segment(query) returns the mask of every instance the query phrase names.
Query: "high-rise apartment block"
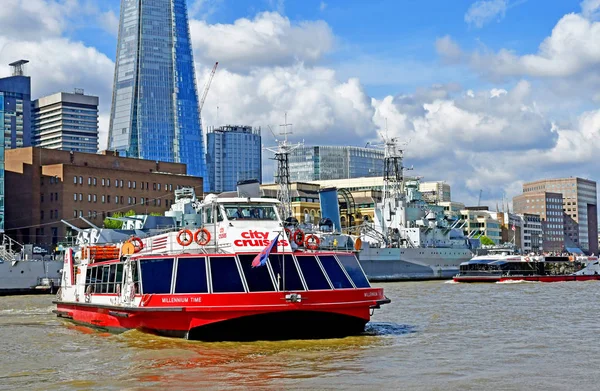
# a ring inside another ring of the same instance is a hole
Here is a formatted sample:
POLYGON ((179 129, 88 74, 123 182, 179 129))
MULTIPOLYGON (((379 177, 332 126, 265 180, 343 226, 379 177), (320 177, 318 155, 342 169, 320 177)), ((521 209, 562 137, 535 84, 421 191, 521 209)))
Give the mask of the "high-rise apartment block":
POLYGON ((207 129, 207 152, 206 156, 207 170, 205 181, 205 191, 216 192, 231 191, 235 190, 238 181, 253 179, 262 180, 262 172, 261 159, 262 155, 261 136, 261 128, 254 129, 250 126, 238 126, 228 125, 217 128, 207 129))
POLYGON ((118 150, 121 155, 157 161, 185 163, 189 174, 203 177, 205 173, 204 147, 201 125, 187 10, 185 0, 122 0, 110 122, 108 146, 110 150, 118 150))
POLYGON ((364 177, 382 177, 384 168, 384 151, 376 149, 350 146, 304 146, 290 151, 289 158, 289 172, 291 182, 303 182, 364 177))
POLYGON ((561 193, 551 192, 547 192, 543 190, 537 190, 524 193, 513 198, 513 208, 515 213, 520 214, 528 213, 529 214, 535 214, 540 216, 543 233, 543 251, 560 252, 565 249, 564 228, 564 219, 562 210, 563 198, 561 193))
POLYGON ((85 95, 83 90, 76 89, 74 93, 68 93, 62 92, 37 99, 33 103, 33 146, 38 146, 43 148, 92 153, 98 153, 98 97, 85 95))
POLYGON ((513 198, 514 212, 539 214, 542 218, 544 231, 544 248, 546 248, 545 238, 548 230, 554 233, 557 229, 563 231, 552 236, 562 235, 565 249, 578 248, 589 253, 598 254, 597 194, 596 189, 596 182, 590 180, 575 177, 543 180, 523 184, 523 194, 513 198), (533 200, 541 200, 560 197, 559 209, 554 205, 550 207, 539 202, 534 205, 538 208, 533 210, 533 200))

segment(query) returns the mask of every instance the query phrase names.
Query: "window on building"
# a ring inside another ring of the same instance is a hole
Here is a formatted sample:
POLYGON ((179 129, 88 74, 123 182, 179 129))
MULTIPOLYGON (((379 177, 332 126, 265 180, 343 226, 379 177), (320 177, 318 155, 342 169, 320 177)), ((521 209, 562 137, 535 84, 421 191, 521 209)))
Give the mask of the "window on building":
POLYGON ((83 196, 82 193, 79 193, 79 201, 82 201, 83 200, 83 196))
POLYGON ((58 218, 59 217, 58 212, 58 211, 56 208, 54 212, 55 218, 58 218))
POLYGON ((157 185, 157 188, 160 192, 161 188, 161 184, 159 182, 157 185))
POLYGON ((115 196, 115 204, 119 204, 119 196, 115 196))
POLYGON ((56 201, 60 200, 58 198, 58 192, 55 192, 55 196, 54 197, 55 201, 56 201))
POLYGON ((102 178, 101 181, 101 185, 104 186, 105 186, 105 178, 102 178))
POLYGON ((97 184, 97 179, 95 176, 93 179, 93 185, 96 186, 97 184))
POLYGON ((106 180, 106 186, 109 187, 110 187, 110 180, 108 177, 106 180))
POLYGON ((79 210, 79 217, 83 217, 83 210, 79 210))
POLYGON ((40 212, 40 219, 43 220, 44 220, 44 212, 42 209, 40 212))
POLYGON ((131 205, 132 201, 132 197, 128 197, 128 204, 131 205))
POLYGON ((97 202, 97 196, 95 193, 93 196, 93 202, 97 202))
POLYGON ((119 185, 122 189, 124 186, 124 181, 122 180, 120 180, 120 183, 119 185))
POLYGON ((117 189, 119 186, 119 180, 117 179, 114 180, 115 186, 117 189))
POLYGON ((140 204, 143 205, 145 204, 145 200, 144 197, 141 197, 140 200, 140 204))
POLYGON ((156 190, 157 188, 157 187, 156 183, 153 183, 153 190, 156 190))
POLYGON ((92 183, 92 178, 90 177, 88 177, 88 185, 91 185, 92 183))
POLYGON ((133 189, 136 189, 136 181, 133 181, 132 184, 133 189))
POLYGON ((142 180, 141 184, 141 188, 143 191, 144 187, 144 183, 142 180))
POLYGON ((128 188, 131 189, 132 187, 132 185, 131 181, 128 181, 128 188))
POLYGON ((92 197, 91 194, 88 194, 88 198, 87 196, 88 200, 88 202, 91 202, 92 201, 92 197))
POLYGON ((43 204, 44 200, 44 194, 42 193, 40 193, 40 202, 42 202, 43 204))
POLYGON ((107 195, 107 203, 110 203, 111 201, 111 196, 109 195, 107 195))
POLYGON ((77 210, 74 210, 73 216, 76 218, 78 213, 77 214, 77 210))
POLYGON ((77 193, 75 193, 73 194, 74 198, 75 203, 77 200, 77 193))
POLYGON ((120 198, 120 203, 123 204, 124 204, 124 198, 122 195, 120 198))
POLYGON ((77 176, 74 176, 74 184, 77 184, 77 176))
POLYGON ((82 185, 83 185, 83 177, 81 176, 79 176, 79 184, 82 185))

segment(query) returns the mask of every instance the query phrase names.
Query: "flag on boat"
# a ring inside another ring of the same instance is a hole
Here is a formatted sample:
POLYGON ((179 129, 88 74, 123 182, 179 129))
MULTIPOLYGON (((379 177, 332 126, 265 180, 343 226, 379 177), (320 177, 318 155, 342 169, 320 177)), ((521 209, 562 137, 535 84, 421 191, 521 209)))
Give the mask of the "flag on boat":
POLYGON ((252 267, 264 266, 265 265, 269 255, 272 251, 274 247, 277 243, 278 242, 279 234, 277 234, 277 236, 271 241, 269 245, 265 248, 253 259, 252 263, 252 267))
POLYGON ((515 225, 513 224, 511 228, 512 231, 515 231, 516 229, 515 225))

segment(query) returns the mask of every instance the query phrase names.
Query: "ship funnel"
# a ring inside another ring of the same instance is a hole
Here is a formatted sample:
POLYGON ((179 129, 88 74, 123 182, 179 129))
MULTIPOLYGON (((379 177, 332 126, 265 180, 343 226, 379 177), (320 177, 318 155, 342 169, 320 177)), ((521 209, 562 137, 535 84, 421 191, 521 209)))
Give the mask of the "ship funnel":
POLYGON ((248 180, 240 181, 237 184, 237 189, 238 197, 249 198, 261 198, 260 185, 259 181, 255 179, 248 180))
POLYGON ((341 222, 338 199, 338 195, 337 188, 333 187, 334 188, 326 188, 319 191, 320 206, 321 210, 321 215, 324 220, 326 218, 332 221, 336 231, 341 232, 341 222))

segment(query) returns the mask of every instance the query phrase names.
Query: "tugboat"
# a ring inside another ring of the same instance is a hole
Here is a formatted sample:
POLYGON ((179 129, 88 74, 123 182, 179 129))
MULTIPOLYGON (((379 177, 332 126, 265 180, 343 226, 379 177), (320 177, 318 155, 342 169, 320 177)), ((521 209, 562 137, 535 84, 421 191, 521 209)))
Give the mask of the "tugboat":
POLYGON ((166 214, 176 221, 175 228, 141 238, 136 236, 118 243, 90 244, 68 249, 65 256, 63 276, 55 304, 57 316, 81 324, 116 332, 139 329, 162 335, 203 340, 239 340, 342 337, 362 333, 374 310, 389 302, 381 288, 372 288, 353 251, 339 252, 321 249, 312 242, 293 248, 279 213, 280 201, 260 197, 257 183, 252 195, 247 192, 210 194, 201 201, 196 199, 192 189, 181 189, 176 197, 187 202, 176 202, 166 214))
POLYGON ((487 254, 476 256, 469 261, 461 263, 459 273, 453 278, 453 282, 509 282, 514 281, 547 282, 581 281, 600 280, 600 266, 597 258, 585 263, 575 258, 567 256, 547 256, 520 255, 510 252, 509 251, 491 251, 487 254))

